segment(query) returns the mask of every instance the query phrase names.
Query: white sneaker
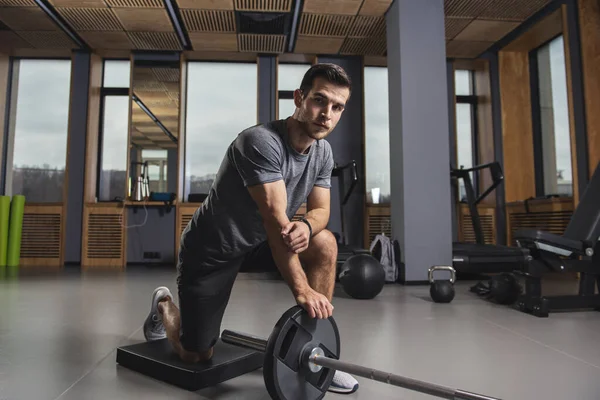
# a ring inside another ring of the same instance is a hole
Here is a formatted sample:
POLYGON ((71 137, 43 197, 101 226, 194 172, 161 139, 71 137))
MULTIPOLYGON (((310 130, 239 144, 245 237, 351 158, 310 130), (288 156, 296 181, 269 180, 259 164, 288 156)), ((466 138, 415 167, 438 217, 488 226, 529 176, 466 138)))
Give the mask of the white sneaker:
POLYGON ((151 305, 151 309, 144 323, 143 329, 144 331, 144 335, 147 341, 151 341, 163 339, 167 337, 165 328, 162 321, 162 318, 157 308, 158 302, 168 296, 172 297, 171 293, 167 287, 162 286, 155 289, 152 296, 151 305))
POLYGON ((332 382, 328 389, 330 392, 346 394, 350 394, 355 392, 358 389, 359 385, 357 380, 349 374, 341 371, 336 371, 333 378, 332 382))

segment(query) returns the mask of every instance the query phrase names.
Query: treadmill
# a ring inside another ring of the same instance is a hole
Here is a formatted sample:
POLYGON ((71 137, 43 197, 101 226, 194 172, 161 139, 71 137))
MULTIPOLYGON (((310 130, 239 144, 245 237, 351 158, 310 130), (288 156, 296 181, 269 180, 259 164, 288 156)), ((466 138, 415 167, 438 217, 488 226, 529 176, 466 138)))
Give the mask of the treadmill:
POLYGON ((468 274, 491 274, 526 270, 531 255, 527 249, 518 247, 486 244, 477 205, 504 181, 501 165, 496 161, 490 163, 478 165, 471 168, 451 169, 451 177, 463 180, 474 233, 477 243, 453 242, 453 266, 457 273, 468 274), (492 184, 477 197, 475 193, 469 172, 489 170, 492 178, 492 184))
POLYGON ((370 251, 359 246, 347 244, 345 225, 344 207, 348 201, 350 196, 355 188, 358 181, 358 174, 355 160, 353 160, 342 166, 337 165, 337 162, 332 172, 332 177, 337 177, 338 179, 340 204, 341 226, 341 235, 334 233, 336 235, 338 246, 337 266, 338 270, 348 258, 357 254, 370 254, 370 251), (348 188, 346 188, 346 175, 350 175, 350 184, 348 188))

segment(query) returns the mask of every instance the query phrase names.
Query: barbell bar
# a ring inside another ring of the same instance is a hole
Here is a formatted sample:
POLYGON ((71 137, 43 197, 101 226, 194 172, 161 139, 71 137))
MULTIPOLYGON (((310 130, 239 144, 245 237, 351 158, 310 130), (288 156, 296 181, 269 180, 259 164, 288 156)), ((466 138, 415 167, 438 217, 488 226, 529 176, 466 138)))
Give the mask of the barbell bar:
MULTIPOLYGON (((301 368, 305 368, 314 373, 319 372, 322 367, 342 371, 354 375, 419 392, 446 399, 455 400, 500 400, 500 399, 470 392, 458 389, 454 389, 409 378, 383 371, 350 363, 325 356, 323 350, 319 347, 309 347, 304 348, 300 355, 299 363, 301 368)), ((262 338, 230 330, 224 330, 221 335, 221 340, 225 343, 265 353, 267 351, 268 341, 262 338)))

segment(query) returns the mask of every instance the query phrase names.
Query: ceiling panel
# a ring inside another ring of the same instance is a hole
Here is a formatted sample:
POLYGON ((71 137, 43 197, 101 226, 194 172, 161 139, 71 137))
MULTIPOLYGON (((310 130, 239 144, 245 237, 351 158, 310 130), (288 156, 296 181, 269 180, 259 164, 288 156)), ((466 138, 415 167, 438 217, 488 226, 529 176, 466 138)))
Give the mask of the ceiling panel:
POLYGON ((190 32, 189 37, 195 50, 214 51, 238 51, 238 36, 234 33, 212 33, 190 32))
POLYGON ((486 19, 493 19, 517 21, 523 21, 537 11, 553 0, 495 0, 489 3, 478 16, 479 18, 486 19))
POLYGON ((462 30, 459 34, 454 37, 455 40, 468 41, 485 41, 494 42, 499 40, 504 36, 517 27, 520 23, 516 22, 477 19, 473 21, 462 30))
POLYGON ((176 2, 181 9, 191 8, 194 9, 211 9, 230 10, 234 10, 233 4, 233 0, 177 0, 176 2))
POLYGON ((10 31, 0 31, 0 51, 8 51, 13 48, 31 48, 32 46, 24 39, 14 32, 10 31))
POLYGON ((56 31, 60 28, 46 15, 42 9, 36 6, 37 7, 8 7, 0 8, 0 20, 8 27, 15 31, 27 31, 31 30, 44 31, 56 31))
POLYGON ((476 57, 483 52, 489 48, 494 42, 470 41, 464 41, 452 40, 447 43, 447 57, 456 58, 471 58, 476 57))
MULTIPOLYGON (((191 46, 188 50, 209 54, 222 52, 235 53, 260 53, 281 54, 287 52, 295 0, 173 0, 180 9, 181 22, 191 46)), ((81 38, 93 49, 110 50, 183 50, 163 0, 48 0, 50 5, 81 38)), ((325 54, 364 55, 370 57, 386 57, 386 13, 393 0, 303 0, 294 50, 297 54, 325 54)), ((511 31, 526 19, 546 5, 551 0, 444 0, 447 53, 449 57, 474 57, 511 31)), ((0 49, 32 48, 74 48, 73 43, 33 0, 0 0, 0 29, 2 41, 0 49)), ((176 93, 168 97, 178 98, 176 93)))
POLYGON ((83 40, 93 48, 98 49, 117 49, 119 50, 134 49, 135 47, 126 32, 122 31, 109 32, 103 31, 84 31, 79 33, 83 40))
POLYGON ((356 15, 360 9, 360 8, 364 0, 305 0, 303 4, 303 12, 307 13, 322 14, 356 15))
POLYGON ((445 20, 445 33, 446 39, 452 39, 464 29, 468 25, 474 20, 471 18, 447 17, 445 20))
POLYGON ((108 8, 108 5, 102 0, 49 0, 50 3, 56 7, 60 7, 71 8, 71 7, 78 8, 108 8))
POLYGON ((164 4, 163 0, 104 0, 110 7, 119 8, 117 7, 130 8, 164 8, 164 4))
POLYGON ((325 36, 334 37, 343 37, 347 36, 349 29, 354 17, 346 15, 329 15, 317 14, 303 13, 300 20, 299 35, 325 36))
POLYGON ((306 36, 299 36, 296 42, 294 53, 306 53, 329 54, 337 54, 344 42, 344 38, 328 37, 306 36))
POLYGON ((125 30, 133 32, 173 32, 173 27, 165 9, 141 8, 115 8, 114 11, 125 30))
POLYGON ((248 34, 238 34, 239 46, 239 51, 245 52, 262 53, 283 53, 286 40, 285 35, 270 35, 248 34))
POLYGON ((17 31, 18 34, 35 48, 46 49, 73 49, 77 48, 76 44, 65 34, 61 31, 17 31))
POLYGON ((359 15, 364 16, 383 16, 389 8, 393 0, 364 0, 359 12, 359 15))
POLYGON ((378 38, 386 35, 386 25, 384 17, 357 16, 354 21, 350 30, 348 34, 349 37, 371 37, 378 38))
POLYGON ((350 37, 345 40, 343 45, 340 50, 340 54, 345 55, 383 55, 386 51, 386 42, 385 37, 379 38, 350 38, 350 37))
POLYGON ((181 50, 182 47, 174 32, 128 32, 128 37, 134 45, 136 49, 145 50, 181 50))
POLYGON ((106 8, 83 8, 57 7, 58 13, 63 16, 68 23, 77 31, 121 31, 124 29, 122 25, 112 9, 106 8))
POLYGON ((0 7, 11 7, 30 6, 37 6, 34 0, 0 0, 0 7))
POLYGON ((497 0, 444 0, 445 10, 445 16, 450 17, 475 18, 479 16, 483 10, 497 0))
POLYGON ((234 0, 234 6, 236 10, 243 11, 255 11, 278 12, 289 12, 291 9, 292 0, 234 0))
POLYGON ((221 32, 236 33, 235 18, 234 11, 222 10, 185 9, 182 12, 182 17, 186 27, 189 32, 221 32))

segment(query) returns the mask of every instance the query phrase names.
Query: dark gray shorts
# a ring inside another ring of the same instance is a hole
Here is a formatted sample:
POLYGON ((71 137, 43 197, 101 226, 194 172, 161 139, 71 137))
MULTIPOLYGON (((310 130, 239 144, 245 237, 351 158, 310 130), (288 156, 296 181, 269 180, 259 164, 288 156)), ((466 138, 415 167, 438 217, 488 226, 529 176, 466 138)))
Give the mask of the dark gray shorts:
POLYGON ((181 249, 179 256, 178 275, 177 279, 179 303, 181 318, 181 342, 184 349, 194 352, 204 351, 215 345, 220 336, 222 319, 238 272, 269 271, 277 271, 269 245, 265 242, 242 257, 224 261, 212 260, 205 262, 181 249))

